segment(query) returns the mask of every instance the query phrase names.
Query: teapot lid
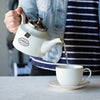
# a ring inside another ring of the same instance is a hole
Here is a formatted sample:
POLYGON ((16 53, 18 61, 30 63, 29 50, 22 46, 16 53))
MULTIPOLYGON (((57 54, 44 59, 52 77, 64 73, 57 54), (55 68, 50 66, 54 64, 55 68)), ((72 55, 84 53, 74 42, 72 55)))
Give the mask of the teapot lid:
POLYGON ((30 21, 28 22, 29 26, 30 26, 35 29, 39 31, 45 32, 46 30, 47 32, 47 29, 42 23, 43 18, 39 17, 38 16, 38 21, 30 21))

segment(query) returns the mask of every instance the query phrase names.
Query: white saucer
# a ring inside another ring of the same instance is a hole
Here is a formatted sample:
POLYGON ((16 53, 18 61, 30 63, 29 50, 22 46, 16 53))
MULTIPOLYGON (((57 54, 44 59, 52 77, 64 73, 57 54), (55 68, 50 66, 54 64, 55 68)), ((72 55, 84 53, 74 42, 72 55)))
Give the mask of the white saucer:
POLYGON ((83 82, 85 83, 80 83, 79 85, 75 86, 63 86, 59 84, 57 80, 54 80, 50 82, 49 85, 53 87, 59 88, 70 89, 78 89, 84 87, 85 87, 91 83, 88 81, 83 82))

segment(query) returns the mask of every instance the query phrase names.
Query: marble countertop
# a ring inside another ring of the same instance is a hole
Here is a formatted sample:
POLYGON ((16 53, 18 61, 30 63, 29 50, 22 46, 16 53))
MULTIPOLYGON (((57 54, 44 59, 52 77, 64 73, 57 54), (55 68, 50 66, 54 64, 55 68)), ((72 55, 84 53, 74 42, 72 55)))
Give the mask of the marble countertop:
POLYGON ((49 86, 49 82, 54 81, 52 80, 56 80, 56 76, 36 76, 20 77, 0 77, 0 100, 100 100, 100 77, 99 75, 97 76, 93 76, 89 79, 90 83, 89 85, 83 88, 72 90, 67 89, 63 88, 60 88, 49 86))

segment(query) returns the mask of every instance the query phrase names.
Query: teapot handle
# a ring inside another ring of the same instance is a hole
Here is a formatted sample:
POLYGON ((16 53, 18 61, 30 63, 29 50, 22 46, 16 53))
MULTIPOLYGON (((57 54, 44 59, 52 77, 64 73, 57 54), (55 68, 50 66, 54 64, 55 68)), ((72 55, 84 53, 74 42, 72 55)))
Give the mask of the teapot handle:
POLYGON ((21 15, 22 21, 21 19, 21 24, 26 24, 26 17, 24 13, 22 13, 21 15))

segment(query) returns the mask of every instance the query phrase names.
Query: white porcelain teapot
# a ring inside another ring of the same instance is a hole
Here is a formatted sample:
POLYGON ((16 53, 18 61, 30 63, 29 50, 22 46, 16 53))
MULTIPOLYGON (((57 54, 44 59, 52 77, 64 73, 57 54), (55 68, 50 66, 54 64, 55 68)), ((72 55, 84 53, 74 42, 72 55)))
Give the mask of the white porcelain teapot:
POLYGON ((44 54, 50 50, 54 45, 58 43, 62 43, 62 40, 59 38, 58 38, 51 40, 51 39, 46 30, 44 29, 36 29, 36 26, 35 26, 29 22, 27 24, 26 22, 26 18, 24 13, 20 16, 22 16, 22 19, 21 24, 18 29, 14 39, 13 42, 14 47, 18 50, 26 54, 31 56, 40 57, 44 56, 44 54))

